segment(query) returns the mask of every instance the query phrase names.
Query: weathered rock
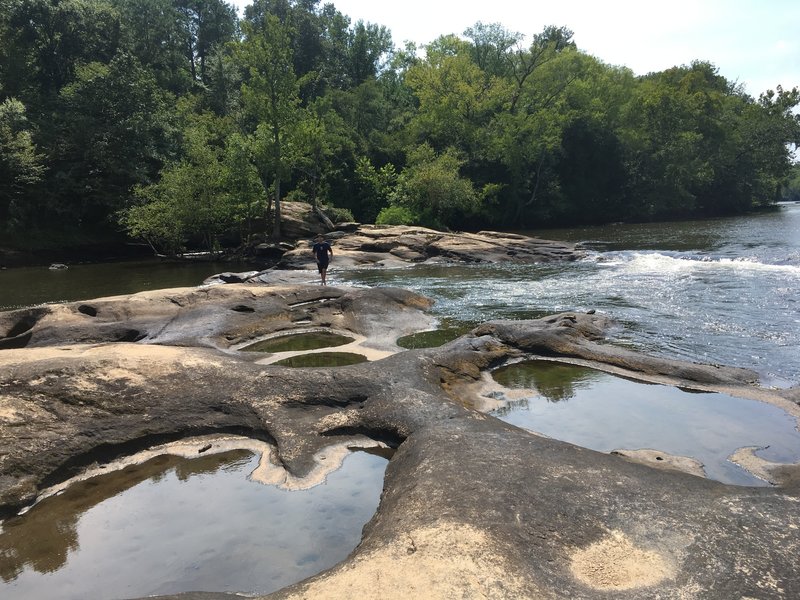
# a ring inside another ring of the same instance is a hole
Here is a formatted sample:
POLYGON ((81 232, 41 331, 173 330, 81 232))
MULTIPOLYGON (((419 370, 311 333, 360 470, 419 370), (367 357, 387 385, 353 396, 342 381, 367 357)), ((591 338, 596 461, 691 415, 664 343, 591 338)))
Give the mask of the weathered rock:
POLYGON ((311 205, 301 202, 281 202, 281 230, 283 235, 290 239, 306 239, 311 238, 320 233, 324 233, 329 230, 312 211, 311 205))
POLYGON ((238 273, 234 273, 230 272, 220 273, 217 277, 221 282, 226 283, 242 283, 251 277, 257 274, 259 271, 249 271, 251 272, 238 273))
POLYGON ((278 259, 281 257, 287 252, 294 249, 295 245, 287 242, 281 242, 277 243, 263 243, 257 244, 254 248, 254 254, 260 258, 278 259))
MULTIPOLYGON (((537 239, 515 234, 484 231, 477 233, 447 233, 421 227, 360 225, 353 233, 338 232, 335 239, 332 266, 343 268, 358 266, 400 266, 405 264, 438 261, 462 263, 501 263, 505 262, 526 263, 566 260, 574 260, 582 255, 574 245, 537 239)), ((276 268, 282 269, 297 269, 312 268, 314 263, 309 246, 299 242, 297 249, 285 253, 276 268)))
POLYGON ((0 312, 0 347, 37 347, 79 343, 134 342, 215 348, 225 350, 274 333, 312 327, 338 328, 366 336, 375 347, 397 349, 393 342, 396 338, 430 326, 434 320, 419 311, 431 307, 431 301, 423 296, 397 288, 364 289, 311 286, 218 285, 198 288, 181 288, 144 292, 131 295, 0 312))
MULTIPOLYGON (((506 360, 543 355, 581 361, 628 375, 702 389, 720 387, 746 396, 753 389, 749 372, 656 359, 610 349, 602 337, 608 321, 600 315, 569 313, 535 321, 490 322, 440 348, 399 352, 381 360, 341 368, 291 369, 262 364, 231 350, 242 340, 302 327, 305 322, 362 332, 375 347, 391 348, 393 327, 424 328, 426 300, 402 290, 352 290, 306 286, 269 287, 228 285, 194 290, 171 290, 50 307, 34 317, 23 311, 0 314, 0 333, 31 333, 28 348, 0 351, 0 506, 7 512, 31 502, 37 490, 80 471, 85 465, 158 442, 208 432, 241 432, 274 444, 280 462, 291 474, 302 476, 315 468, 314 453, 331 444, 363 434, 399 447, 388 467, 379 510, 364 530, 362 542, 346 561, 315 577, 275 593, 272 598, 488 597, 493 598, 791 598, 800 596, 795 560, 800 547, 800 514, 796 487, 752 488, 729 486, 678 472, 666 471, 532 434, 472 410, 471 389, 484 371, 506 360), (73 343, 109 339, 126 327, 146 334, 140 343, 73 343)), ((231 598, 226 594, 192 594, 173 598, 231 598)))

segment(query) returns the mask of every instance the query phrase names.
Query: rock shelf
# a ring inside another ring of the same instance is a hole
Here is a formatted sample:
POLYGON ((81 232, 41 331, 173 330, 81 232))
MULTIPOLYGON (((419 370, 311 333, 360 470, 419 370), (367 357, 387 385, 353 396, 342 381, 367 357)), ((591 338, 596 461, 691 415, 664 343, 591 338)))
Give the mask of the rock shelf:
MULTIPOLYGON (((474 410, 485 372, 507 361, 539 357, 571 361, 639 379, 795 405, 791 394, 759 388, 752 371, 655 358, 603 343, 609 321, 600 314, 564 313, 533 321, 491 321, 438 348, 402 351, 395 339, 431 327, 428 299, 396 288, 356 289, 299 285, 231 285, 167 290, 0 313, 0 429, 0 508, 6 516, 34 502, 41 490, 101 463, 162 443, 205 434, 236 433, 273 446, 275 459, 296 481, 318 472, 315 455, 350 438, 370 438, 398 449, 389 463, 379 510, 365 528, 359 548, 336 567, 268 596, 272 598, 383 598, 397 596, 435 598, 795 598, 800 596, 796 557, 800 551, 800 490, 797 466, 780 466, 769 471, 775 488, 731 487, 678 471, 655 469, 617 454, 605 454, 537 436, 474 410), (262 364, 236 349, 249 340, 308 326, 348 331, 365 338, 363 344, 389 355, 379 360, 337 368, 294 369, 262 364)), ((231 599, 232 594, 190 593, 173 598, 231 599)))

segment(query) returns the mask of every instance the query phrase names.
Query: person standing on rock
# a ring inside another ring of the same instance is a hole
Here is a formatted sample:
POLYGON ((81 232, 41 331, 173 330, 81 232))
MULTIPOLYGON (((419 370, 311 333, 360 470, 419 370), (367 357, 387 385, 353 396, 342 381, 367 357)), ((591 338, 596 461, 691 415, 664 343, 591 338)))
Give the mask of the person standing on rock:
POLYGON ((320 273, 322 285, 326 285, 327 270, 329 265, 329 261, 333 254, 331 245, 326 241, 322 235, 318 235, 312 248, 312 252, 314 253, 319 273, 320 273))

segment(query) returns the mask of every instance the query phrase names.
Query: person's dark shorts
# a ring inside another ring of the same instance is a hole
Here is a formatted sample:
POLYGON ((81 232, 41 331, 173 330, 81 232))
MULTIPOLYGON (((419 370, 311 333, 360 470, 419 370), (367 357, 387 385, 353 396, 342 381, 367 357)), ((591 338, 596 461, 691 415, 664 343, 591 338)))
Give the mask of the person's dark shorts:
POLYGON ((329 265, 329 261, 322 261, 318 262, 318 272, 322 274, 322 271, 327 269, 329 265))

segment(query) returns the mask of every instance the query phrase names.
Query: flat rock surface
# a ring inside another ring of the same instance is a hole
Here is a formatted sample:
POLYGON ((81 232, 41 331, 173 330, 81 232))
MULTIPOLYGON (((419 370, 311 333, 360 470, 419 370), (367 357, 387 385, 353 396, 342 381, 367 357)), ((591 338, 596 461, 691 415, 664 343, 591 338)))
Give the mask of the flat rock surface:
MULTIPOLYGON (((768 396, 748 370, 657 359, 603 343, 608 320, 600 315, 566 313, 534 321, 492 321, 440 348, 402 351, 393 344, 397 336, 429 327, 428 300, 403 290, 233 284, 203 288, 179 289, 0 313, 0 430, 0 508, 7 514, 33 502, 40 490, 79 473, 88 466, 166 441, 218 431, 245 434, 274 446, 278 466, 300 479, 314 472, 317 451, 363 435, 398 447, 387 469, 380 507, 364 529, 361 543, 346 561, 316 576, 273 594, 269 598, 721 598, 800 598, 797 558, 800 547, 800 502, 796 468, 783 467, 771 489, 729 486, 673 470, 659 470, 614 454, 604 454, 535 435, 472 409, 482 374, 505 361, 540 356, 582 361, 629 377, 745 396, 768 396), (346 367, 294 369, 262 364, 249 353, 236 351, 246 342, 312 326, 363 335, 365 345, 384 350, 387 358, 346 367)), ((169 597, 219 600, 233 595, 196 593, 169 597)))
MULTIPOLYGON (((414 263, 447 262, 476 263, 491 263, 512 262, 523 263, 574 260, 583 254, 571 244, 539 239, 516 234, 485 231, 474 233, 461 233, 443 232, 421 227, 360 225, 355 232, 334 232, 326 236, 332 244, 334 254, 331 264, 332 268, 343 268, 373 266, 393 267, 414 263)), ((315 268, 309 244, 300 242, 296 248, 284 254, 278 265, 278 269, 302 269, 315 268)))

